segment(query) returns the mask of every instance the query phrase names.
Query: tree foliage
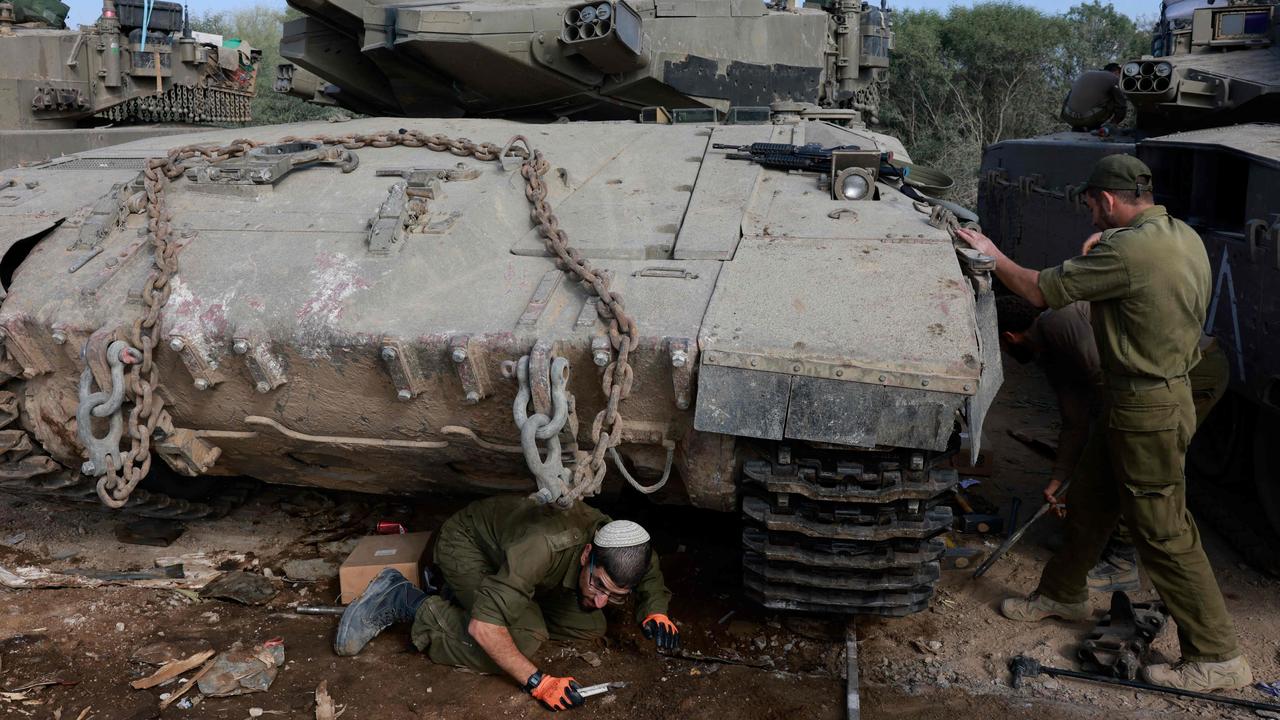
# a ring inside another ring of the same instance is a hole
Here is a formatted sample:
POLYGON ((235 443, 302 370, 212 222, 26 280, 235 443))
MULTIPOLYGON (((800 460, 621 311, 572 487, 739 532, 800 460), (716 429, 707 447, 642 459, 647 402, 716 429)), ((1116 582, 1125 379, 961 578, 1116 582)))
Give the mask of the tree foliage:
POLYGON ((1056 116, 1073 79, 1082 72, 1144 53, 1149 37, 1132 20, 1096 0, 1073 7, 1061 15, 1048 15, 1033 8, 1008 2, 983 2, 970 7, 952 6, 945 14, 930 10, 895 12, 895 46, 891 61, 889 88, 882 111, 883 129, 900 137, 916 161, 939 168, 957 178, 956 201, 972 205, 976 195, 976 178, 983 146, 1004 139, 1031 136, 1065 128, 1056 116))
POLYGON ((333 109, 309 104, 298 98, 274 92, 273 87, 277 65, 282 62, 279 50, 283 22, 297 15, 297 11, 278 9, 264 4, 231 11, 211 12, 192 19, 192 28, 198 31, 218 34, 226 38, 238 38, 263 52, 256 81, 256 95, 252 102, 252 125, 295 122, 328 118, 338 112, 333 109))

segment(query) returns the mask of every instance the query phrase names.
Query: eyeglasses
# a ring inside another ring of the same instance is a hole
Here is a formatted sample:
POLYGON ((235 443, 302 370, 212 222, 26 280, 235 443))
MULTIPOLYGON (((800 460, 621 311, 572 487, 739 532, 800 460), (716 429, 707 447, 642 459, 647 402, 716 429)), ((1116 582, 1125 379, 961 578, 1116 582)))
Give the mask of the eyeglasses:
POLYGON ((588 575, 588 585, 590 589, 607 597, 607 603, 615 605, 622 605, 626 603, 628 598, 628 593, 615 593, 608 590, 594 573, 595 566, 594 561, 594 556, 589 560, 588 575))

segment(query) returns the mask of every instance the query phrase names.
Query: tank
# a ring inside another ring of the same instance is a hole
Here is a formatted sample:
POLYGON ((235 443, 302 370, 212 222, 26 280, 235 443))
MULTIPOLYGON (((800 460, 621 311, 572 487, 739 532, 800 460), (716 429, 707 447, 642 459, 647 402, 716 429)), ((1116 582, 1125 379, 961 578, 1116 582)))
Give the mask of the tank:
POLYGON ((1280 178, 1280 126, 1273 123, 1280 115, 1280 20, 1275 3, 1205 3, 1188 0, 1164 3, 1153 37, 1153 54, 1123 63, 1121 87, 1137 111, 1137 129, 1109 135, 1067 132, 1038 138, 1000 142, 985 148, 978 208, 985 230, 1011 256, 1031 267, 1047 267, 1078 253, 1081 240, 1094 230, 1079 190, 1095 159, 1110 153, 1136 154, 1154 170, 1156 201, 1196 229, 1204 241, 1214 272, 1214 288, 1206 331, 1218 338, 1234 363, 1231 391, 1198 434, 1190 459, 1199 481, 1190 487, 1203 512, 1258 564, 1280 573, 1273 551, 1280 532, 1280 460, 1273 441, 1280 426, 1280 355, 1272 329, 1280 320, 1280 307, 1267 291, 1280 277, 1280 204, 1275 189, 1280 178))
POLYGON ((43 4, 38 0, 0 1, 0 168, 140 138, 188 132, 191 124, 248 122, 260 52, 245 44, 227 48, 222 37, 192 32, 179 3, 158 1, 147 18, 141 0, 107 0, 96 24, 75 30, 65 29, 66 6, 56 2, 43 4))
MULTIPOLYGON (((852 0, 830 0, 797 8, 793 0, 766 4, 756 0, 664 0, 571 4, 556 0, 407 4, 380 0, 296 0, 290 4, 305 16, 285 22, 280 54, 293 66, 325 81, 321 95, 350 110, 368 115, 495 117, 529 119, 634 119, 643 107, 728 109, 790 101, 853 109, 870 117, 878 106, 879 89, 887 77, 891 43, 890 12, 852 0)), ((280 69, 280 88, 287 91, 291 66, 280 69)), ((310 82, 297 93, 306 99, 317 90, 310 82)))
MULTIPOLYGON (((212 511, 205 503, 172 500, 147 488, 157 474, 217 483, 248 475, 268 482, 378 493, 525 493, 554 508, 623 491, 743 517, 744 586, 768 608, 900 616, 927 607, 939 575, 958 464, 977 458, 985 414, 1002 379, 988 258, 956 252, 950 234, 956 217, 937 199, 946 179, 913 165, 902 143, 861 123, 872 107, 817 107, 776 88, 750 101, 784 98, 773 107, 714 106, 715 94, 679 95, 651 76, 625 105, 637 119, 561 122, 483 118, 374 118, 201 133, 181 140, 153 138, 79 154, 74 160, 7 171, 13 198, 0 204, 5 382, 0 397, 12 450, 0 471, 6 489, 92 498, 114 507, 185 517, 212 511), (673 106, 639 108, 667 93, 673 106)), ((517 74, 539 38, 570 48, 585 32, 585 5, 540 3, 527 11, 463 5, 366 7, 353 15, 395 25, 406 49, 376 48, 328 71, 334 101, 355 103, 340 72, 394 67, 395 52, 420 60, 409 17, 459 27, 452 52, 478 54, 460 68, 470 73, 494 46, 509 49, 514 65, 478 77, 517 74), (503 19, 501 38, 464 36, 503 19)), ((784 9, 691 5, 669 26, 661 7, 614 0, 593 4, 595 21, 634 13, 646 68, 664 68, 663 28, 734 27, 745 37, 801 29, 817 38, 809 49, 820 72, 830 41, 876 17, 876 37, 888 42, 888 12, 866 6, 784 9)), ((856 52, 835 65, 868 86, 883 67, 860 68, 856 52)), ((458 79, 457 101, 490 95, 458 79)), ((599 95, 592 103, 607 115, 624 101, 599 95)), ((323 71, 334 53, 322 52, 305 70, 323 71)), ((606 39, 627 21, 591 31, 606 39)), ((743 47, 715 61, 731 68, 743 47)))

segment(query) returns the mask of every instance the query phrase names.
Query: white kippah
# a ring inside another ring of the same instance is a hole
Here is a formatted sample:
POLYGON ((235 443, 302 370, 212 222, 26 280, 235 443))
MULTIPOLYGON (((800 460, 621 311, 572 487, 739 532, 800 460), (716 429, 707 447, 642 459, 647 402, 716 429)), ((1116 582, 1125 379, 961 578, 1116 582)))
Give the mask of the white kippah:
POLYGON ((594 538, 594 545, 603 548, 614 548, 633 547, 649 542, 650 537, 646 530, 635 522, 627 520, 616 520, 605 524, 596 531, 594 538))

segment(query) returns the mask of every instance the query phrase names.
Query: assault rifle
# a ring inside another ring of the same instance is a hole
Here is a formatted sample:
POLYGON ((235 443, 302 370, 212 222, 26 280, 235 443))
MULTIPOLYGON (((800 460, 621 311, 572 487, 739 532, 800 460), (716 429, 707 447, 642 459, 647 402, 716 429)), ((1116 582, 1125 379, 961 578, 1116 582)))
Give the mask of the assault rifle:
MULTIPOLYGON (((737 151, 726 156, 732 159, 750 160, 771 169, 819 172, 830 172, 832 153, 839 151, 860 151, 861 147, 854 145, 847 145, 824 148, 818 143, 799 145, 780 143, 757 142, 747 145, 712 144, 714 149, 724 149, 737 151)), ((894 166, 889 163, 892 153, 881 153, 879 176, 889 178, 898 178, 904 175, 903 169, 894 166)))

